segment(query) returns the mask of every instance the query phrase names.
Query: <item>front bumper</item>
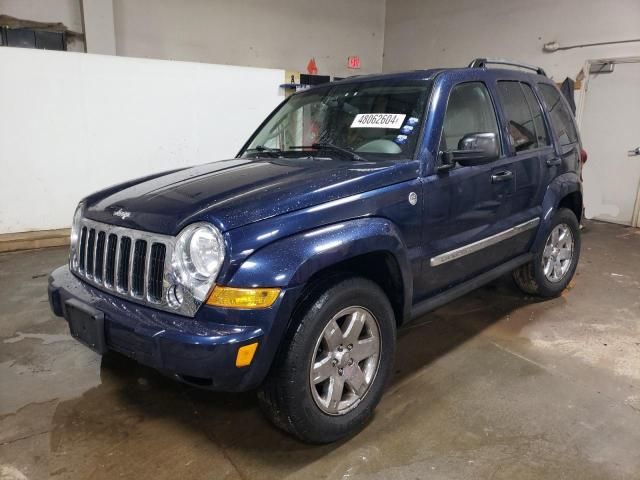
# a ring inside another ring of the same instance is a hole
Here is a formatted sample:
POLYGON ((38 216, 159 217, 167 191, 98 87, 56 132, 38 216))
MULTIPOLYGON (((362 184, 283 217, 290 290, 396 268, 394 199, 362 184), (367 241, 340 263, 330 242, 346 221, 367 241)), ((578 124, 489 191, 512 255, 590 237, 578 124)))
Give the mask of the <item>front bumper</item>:
POLYGON ((118 298, 91 286, 73 275, 66 265, 55 270, 49 277, 48 295, 51 308, 56 315, 69 318, 65 308, 65 301, 75 299, 104 314, 104 330, 107 349, 121 353, 143 364, 175 376, 182 380, 196 385, 224 391, 243 391, 257 387, 267 374, 284 333, 299 293, 299 288, 285 289, 271 308, 260 310, 237 310, 221 309, 203 305, 193 319, 158 310, 118 298), (254 341, 259 341, 258 349, 250 366, 238 368, 235 363, 238 348, 254 341))

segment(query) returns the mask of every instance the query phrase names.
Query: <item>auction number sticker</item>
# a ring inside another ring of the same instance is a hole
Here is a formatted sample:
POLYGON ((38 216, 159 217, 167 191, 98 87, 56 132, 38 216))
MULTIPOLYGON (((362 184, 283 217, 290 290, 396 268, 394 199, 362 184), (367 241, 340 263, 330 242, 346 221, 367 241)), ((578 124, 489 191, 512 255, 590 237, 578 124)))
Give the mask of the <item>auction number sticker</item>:
POLYGON ((405 114, 375 113, 369 113, 367 114, 357 114, 354 119, 351 125, 351 128, 377 128, 400 129, 406 116, 405 114))

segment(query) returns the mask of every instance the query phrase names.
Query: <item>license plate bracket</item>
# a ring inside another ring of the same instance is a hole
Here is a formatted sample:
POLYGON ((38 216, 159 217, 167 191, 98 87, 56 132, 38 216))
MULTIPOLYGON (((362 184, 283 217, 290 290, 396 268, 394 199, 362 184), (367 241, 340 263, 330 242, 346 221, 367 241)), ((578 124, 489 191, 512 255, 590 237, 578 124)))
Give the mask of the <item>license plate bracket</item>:
POLYGON ((104 320, 104 313, 89 306, 75 299, 70 299, 65 302, 65 316, 69 324, 70 332, 72 336, 82 343, 98 353, 103 354, 107 352, 107 348, 105 339, 104 320))

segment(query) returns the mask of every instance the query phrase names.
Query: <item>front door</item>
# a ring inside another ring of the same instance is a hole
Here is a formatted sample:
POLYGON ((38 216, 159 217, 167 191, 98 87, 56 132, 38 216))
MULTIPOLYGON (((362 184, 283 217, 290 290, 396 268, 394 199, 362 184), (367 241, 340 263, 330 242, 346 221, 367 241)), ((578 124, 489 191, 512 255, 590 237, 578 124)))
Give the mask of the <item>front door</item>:
POLYGON ((581 130, 584 147, 589 154, 589 159, 583 168, 585 216, 590 218, 627 225, 640 226, 640 202, 639 195, 640 173, 640 150, 636 150, 640 145, 640 128, 636 117, 640 109, 640 62, 635 63, 615 63, 613 72, 591 74, 589 78, 582 115, 581 130))
MULTIPOLYGON (((422 275, 415 286, 419 297, 429 295, 474 276, 481 271, 500 263, 502 252, 490 244, 490 238, 499 232, 500 226, 498 221, 503 203, 503 197, 513 188, 510 179, 497 180, 491 178, 501 173, 495 168, 500 160, 476 166, 456 166, 445 171, 436 172, 425 178, 424 242, 425 253, 422 275)), ((465 135, 473 133, 494 133, 499 135, 495 110, 488 88, 483 82, 476 81, 457 84, 451 88, 442 125, 438 151, 443 152, 457 149, 460 141, 465 135)))

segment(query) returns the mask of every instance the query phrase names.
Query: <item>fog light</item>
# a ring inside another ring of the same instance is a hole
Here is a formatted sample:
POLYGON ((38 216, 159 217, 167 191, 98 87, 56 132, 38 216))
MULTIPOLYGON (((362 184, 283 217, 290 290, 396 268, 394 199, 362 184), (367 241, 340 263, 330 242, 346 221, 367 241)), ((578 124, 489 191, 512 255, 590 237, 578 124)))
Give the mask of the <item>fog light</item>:
POLYGON ((182 305, 184 298, 183 288, 182 285, 177 284, 171 286, 167 291, 167 303, 173 308, 178 308, 182 305))
POLYGON ((252 361, 258 345, 258 342, 256 342, 251 344, 245 345, 239 348, 237 353, 236 364, 235 362, 236 367, 242 367, 249 366, 252 361))
POLYGON ((279 288, 234 288, 216 285, 213 291, 207 301, 208 305, 226 308, 251 309, 269 308, 277 299, 281 289, 279 288))

